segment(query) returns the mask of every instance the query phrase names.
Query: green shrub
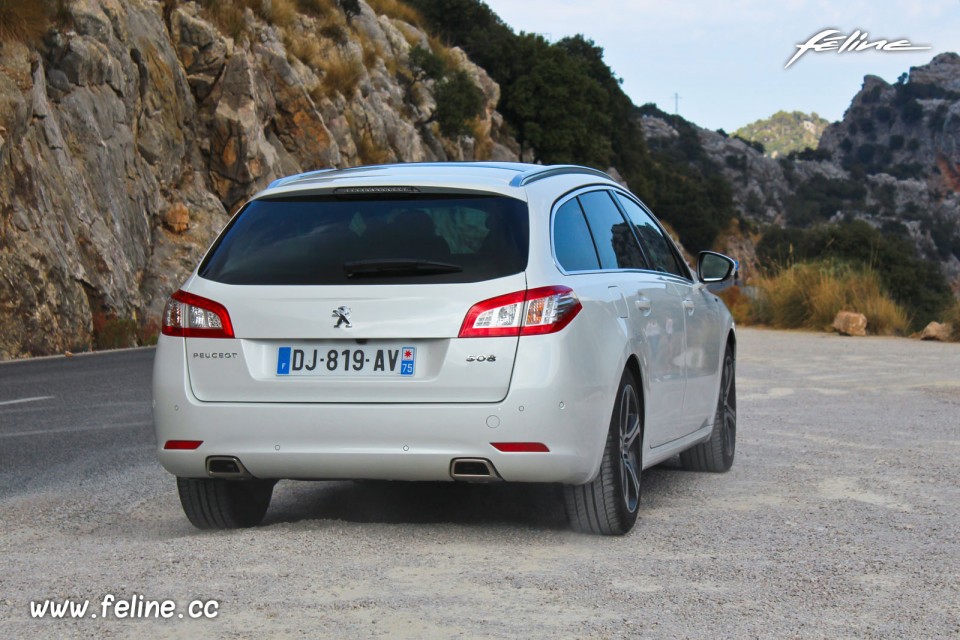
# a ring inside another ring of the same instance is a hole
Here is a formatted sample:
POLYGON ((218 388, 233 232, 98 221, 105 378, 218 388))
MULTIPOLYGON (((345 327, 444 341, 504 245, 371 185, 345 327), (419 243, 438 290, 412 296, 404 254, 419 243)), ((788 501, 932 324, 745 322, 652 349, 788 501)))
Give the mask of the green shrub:
POLYGON ((484 96, 482 92, 463 70, 455 70, 435 86, 434 95, 437 105, 435 117, 444 136, 454 138, 471 133, 470 121, 481 114, 484 104, 484 96))
POLYGON ((774 226, 766 230, 757 245, 758 259, 774 274, 796 263, 820 259, 828 259, 874 269, 879 276, 886 292, 910 313, 913 328, 917 329, 938 318, 944 309, 953 299, 950 288, 937 263, 917 257, 915 246, 906 238, 885 236, 862 220, 831 225, 823 225, 810 229, 782 229, 774 226))
POLYGON ((446 64, 442 58, 429 49, 419 46, 413 46, 409 52, 410 66, 416 75, 417 79, 430 78, 428 79, 439 80, 446 74, 446 64))
POLYGON ((361 11, 359 0, 337 0, 338 4, 349 22, 354 17, 360 15, 361 11))
POLYGON ((818 174, 799 185, 791 196, 787 198, 785 204, 787 219, 791 225, 805 227, 826 221, 839 211, 850 208, 858 208, 863 206, 867 191, 863 185, 851 180, 827 178, 818 174))

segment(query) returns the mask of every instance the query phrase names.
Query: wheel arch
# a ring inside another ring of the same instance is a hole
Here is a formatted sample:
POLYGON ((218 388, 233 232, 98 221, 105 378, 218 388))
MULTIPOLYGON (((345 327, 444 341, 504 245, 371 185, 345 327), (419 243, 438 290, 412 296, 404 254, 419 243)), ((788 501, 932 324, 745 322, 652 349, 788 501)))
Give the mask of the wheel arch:
POLYGON ((646 438, 646 428, 647 422, 646 407, 647 407, 645 398, 647 392, 646 385, 639 359, 636 354, 631 354, 627 359, 625 369, 631 372, 637 385, 638 399, 640 403, 641 415, 643 419, 641 426, 641 468, 644 463, 643 457, 648 450, 646 438))

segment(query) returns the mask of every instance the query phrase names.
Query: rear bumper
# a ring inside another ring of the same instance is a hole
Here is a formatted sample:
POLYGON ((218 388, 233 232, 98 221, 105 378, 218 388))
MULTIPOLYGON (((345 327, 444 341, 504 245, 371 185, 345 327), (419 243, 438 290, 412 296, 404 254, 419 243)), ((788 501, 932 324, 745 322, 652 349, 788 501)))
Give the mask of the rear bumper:
MULTIPOLYGON (((450 460, 463 457, 489 459, 505 481, 581 483, 589 481, 598 470, 613 400, 606 380, 584 383, 582 371, 557 361, 556 339, 526 340, 526 350, 548 349, 556 366, 527 375, 516 369, 510 392, 502 402, 461 404, 341 404, 200 402, 190 390, 182 339, 160 336, 154 370, 154 413, 160 462, 170 473, 183 477, 204 477, 207 456, 236 456, 255 477, 283 479, 345 479, 450 480, 450 460), (545 453, 503 453, 491 446, 493 442, 543 442, 550 450, 545 453), (192 451, 162 449, 167 440, 203 440, 199 448, 192 451)), ((530 361, 544 362, 533 353, 530 361)))

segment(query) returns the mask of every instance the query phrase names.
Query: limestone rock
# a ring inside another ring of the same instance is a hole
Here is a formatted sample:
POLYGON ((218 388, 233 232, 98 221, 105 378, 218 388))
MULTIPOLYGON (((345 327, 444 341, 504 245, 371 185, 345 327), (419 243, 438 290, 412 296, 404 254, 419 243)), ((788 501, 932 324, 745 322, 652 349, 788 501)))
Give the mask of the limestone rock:
POLYGON ((235 41, 209 20, 201 3, 146 0, 72 0, 64 5, 70 29, 51 29, 39 49, 13 42, 0 46, 0 323, 0 359, 91 349, 96 318, 136 319, 141 329, 155 328, 167 297, 180 286, 235 208, 278 176, 307 170, 395 160, 410 161, 478 158, 516 159, 516 148, 495 108, 500 88, 460 52, 457 60, 488 97, 480 127, 485 140, 442 140, 428 120, 436 106, 429 86, 408 83, 410 41, 429 46, 428 35, 415 26, 374 12, 366 2, 341 41, 320 36, 318 18, 302 14, 282 30, 245 9, 242 34, 235 41), (324 70, 310 65, 336 57, 365 63, 355 89, 344 95, 323 89, 324 70), (297 57, 307 49, 318 55, 297 57), (298 51, 294 43, 311 45, 298 51))
POLYGON ((186 72, 190 85, 198 100, 203 100, 209 95, 226 62, 233 50, 233 42, 219 33, 213 25, 198 16, 198 5, 189 3, 176 8, 170 15, 170 27, 171 35, 178 56, 186 72))
POLYGON ((210 139, 211 149, 210 164, 211 176, 216 192, 227 207, 231 208, 246 195, 263 187, 278 175, 272 170, 278 165, 277 151, 267 141, 265 130, 270 114, 259 90, 253 61, 248 55, 238 54, 228 60, 223 73, 221 92, 218 98, 210 139))
POLYGON ((833 329, 842 335, 851 336, 866 336, 867 320, 865 315, 859 313, 847 311, 839 311, 832 324, 833 329))
POLYGON ((920 336, 921 340, 932 340, 944 342, 950 341, 953 329, 952 325, 945 323, 934 322, 929 323, 923 330, 920 336))

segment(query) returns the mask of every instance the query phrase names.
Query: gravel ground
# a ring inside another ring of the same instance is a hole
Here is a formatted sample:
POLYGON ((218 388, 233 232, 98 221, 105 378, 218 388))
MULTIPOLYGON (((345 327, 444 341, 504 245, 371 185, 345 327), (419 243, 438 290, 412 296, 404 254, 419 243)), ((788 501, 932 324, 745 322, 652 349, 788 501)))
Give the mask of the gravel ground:
POLYGON ((71 465, 46 485, 0 491, 0 637, 178 637, 619 638, 892 638, 960 637, 960 346, 884 338, 842 338, 830 335, 741 330, 738 367, 739 435, 736 465, 725 475, 686 473, 669 464, 645 471, 641 520, 628 537, 602 538, 569 533, 553 486, 362 483, 279 483, 264 527, 246 531, 202 533, 191 528, 180 511, 173 480, 156 463, 149 445, 139 445, 122 464, 88 473, 71 465), (216 619, 122 620, 114 619, 36 620, 30 617, 31 600, 90 599, 93 613, 107 594, 176 600, 182 612, 194 598, 220 602, 216 619))

